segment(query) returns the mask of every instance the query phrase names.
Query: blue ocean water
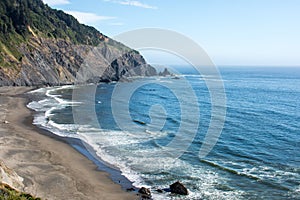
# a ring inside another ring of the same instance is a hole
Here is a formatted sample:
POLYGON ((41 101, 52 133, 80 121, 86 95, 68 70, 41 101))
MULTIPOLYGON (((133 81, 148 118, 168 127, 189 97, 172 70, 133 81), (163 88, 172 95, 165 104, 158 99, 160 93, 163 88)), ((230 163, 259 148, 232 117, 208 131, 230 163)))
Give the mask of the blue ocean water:
POLYGON ((176 69, 181 73, 177 78, 166 77, 139 78, 128 82, 81 86, 68 86, 40 89, 34 93, 43 97, 40 101, 33 101, 28 106, 37 111, 34 121, 37 125, 61 136, 81 139, 92 147, 91 151, 99 156, 107 164, 120 170, 137 187, 146 186, 152 189, 154 199, 300 199, 300 72, 300 68, 244 67, 227 67, 219 68, 226 95, 226 116, 222 132, 217 143, 209 154, 204 158, 199 158, 199 152, 207 132, 212 115, 211 93, 205 82, 205 77, 189 67, 177 66, 176 69), (181 197, 167 193, 160 194, 154 191, 158 188, 166 188, 178 179, 189 188, 190 195, 186 197, 181 197), (162 150, 178 137, 174 148, 168 152, 162 150), (178 157, 174 158, 174 153, 184 150, 178 157), (190 97, 191 93, 195 94, 196 98, 190 97), (179 131, 186 133, 180 135, 179 131))

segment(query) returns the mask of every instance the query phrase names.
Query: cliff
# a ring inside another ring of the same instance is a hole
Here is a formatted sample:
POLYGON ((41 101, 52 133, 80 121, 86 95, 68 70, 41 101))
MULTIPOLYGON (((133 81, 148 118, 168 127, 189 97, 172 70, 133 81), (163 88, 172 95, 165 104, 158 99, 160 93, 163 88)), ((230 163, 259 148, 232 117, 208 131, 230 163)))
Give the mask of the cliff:
POLYGON ((150 76, 157 75, 156 70, 145 62, 144 58, 138 52, 127 47, 120 43, 115 41, 104 35, 92 27, 81 24, 73 17, 61 11, 53 9, 46 5, 40 0, 2 0, 0 3, 0 85, 14 85, 19 86, 48 85, 52 86, 56 85, 86 83, 92 83, 117 81, 126 76, 150 76))
POLYGON ((36 198, 29 194, 23 192, 24 187, 23 180, 16 172, 9 168, 0 160, 0 199, 15 200, 27 200, 25 199, 32 200, 41 200, 40 198, 36 198))
POLYGON ((23 179, 19 176, 13 170, 9 168, 0 160, 0 183, 3 184, 7 184, 14 188, 14 189, 23 190, 24 185, 23 184, 23 179))

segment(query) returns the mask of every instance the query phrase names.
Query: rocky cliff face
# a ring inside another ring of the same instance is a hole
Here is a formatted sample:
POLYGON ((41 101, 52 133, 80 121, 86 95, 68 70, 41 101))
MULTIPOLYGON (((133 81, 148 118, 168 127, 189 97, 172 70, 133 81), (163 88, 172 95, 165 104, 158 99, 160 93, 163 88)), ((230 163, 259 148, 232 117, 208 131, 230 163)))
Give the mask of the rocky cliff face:
POLYGON ((16 174, 13 170, 9 168, 0 160, 0 184, 7 184, 11 187, 18 190, 22 191, 24 186, 23 183, 23 178, 22 178, 16 174))
POLYGON ((52 86, 57 85, 91 83, 118 81, 121 77, 132 76, 152 76, 157 75, 156 70, 145 62, 144 58, 137 52, 113 41, 114 40, 108 39, 96 46, 84 45, 75 45, 71 42, 60 39, 55 39, 32 37, 26 44, 22 44, 19 48, 20 52, 24 55, 21 60, 17 70, 4 70, 4 68, 0 68, 0 85, 32 86, 37 85, 47 85, 52 86))
POLYGON ((25 86, 58 85, 117 81, 126 76, 152 76, 157 74, 155 69, 146 63, 144 59, 138 52, 127 47, 107 37, 92 27, 86 26, 81 24, 73 17, 61 11, 55 10, 46 5, 40 0, 4 0, 0 2, 0 86, 8 85, 25 86))

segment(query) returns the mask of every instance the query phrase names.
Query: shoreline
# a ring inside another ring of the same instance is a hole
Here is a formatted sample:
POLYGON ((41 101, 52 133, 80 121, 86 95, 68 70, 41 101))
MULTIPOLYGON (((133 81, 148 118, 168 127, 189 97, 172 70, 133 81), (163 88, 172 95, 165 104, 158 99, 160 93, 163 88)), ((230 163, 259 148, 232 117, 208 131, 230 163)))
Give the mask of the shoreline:
POLYGON ((0 131, 0 160, 2 160, 21 177, 24 178, 24 191, 30 193, 43 199, 122 199, 138 199, 135 193, 130 193, 125 191, 125 185, 116 183, 121 175, 114 177, 114 173, 118 174, 116 169, 113 173, 108 173, 102 167, 110 168, 103 163, 96 163, 101 162, 92 155, 81 145, 79 140, 66 138, 61 138, 51 133, 32 124, 34 111, 29 110, 25 105, 30 99, 24 94, 35 88, 17 87, 0 87, 0 105, 6 112, 1 114, 7 123, 1 120, 0 131), (120 184, 124 185, 122 189, 120 184))
MULTIPOLYGON (((121 174, 121 171, 110 166, 103 161, 102 161, 100 157, 95 154, 93 154, 86 148, 92 148, 90 146, 79 139, 75 138, 70 138, 57 135, 48 130, 33 124, 34 115, 35 111, 29 110, 31 113, 31 115, 26 117, 23 122, 26 126, 32 127, 36 132, 52 139, 66 144, 70 146, 76 150, 76 151, 84 156, 95 164, 97 169, 95 169, 101 171, 109 173, 108 174, 110 179, 115 183, 121 186, 123 190, 129 189, 130 188, 134 188, 136 189, 128 179, 121 174)), ((24 104, 26 108, 26 106, 28 102, 24 104)))

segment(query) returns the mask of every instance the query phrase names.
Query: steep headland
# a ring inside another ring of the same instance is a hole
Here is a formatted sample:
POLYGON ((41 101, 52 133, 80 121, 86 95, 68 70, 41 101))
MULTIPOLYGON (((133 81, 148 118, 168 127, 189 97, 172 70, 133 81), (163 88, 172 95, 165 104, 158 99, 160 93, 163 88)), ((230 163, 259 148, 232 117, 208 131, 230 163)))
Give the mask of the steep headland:
POLYGON ((157 74, 156 70, 145 62, 144 58, 137 51, 133 50, 118 42, 111 39, 92 27, 81 24, 73 17, 61 11, 53 9, 46 5, 40 0, 2 0, 0 3, 0 85, 32 86, 72 84, 81 83, 91 83, 117 81, 124 76, 151 76, 157 74))

